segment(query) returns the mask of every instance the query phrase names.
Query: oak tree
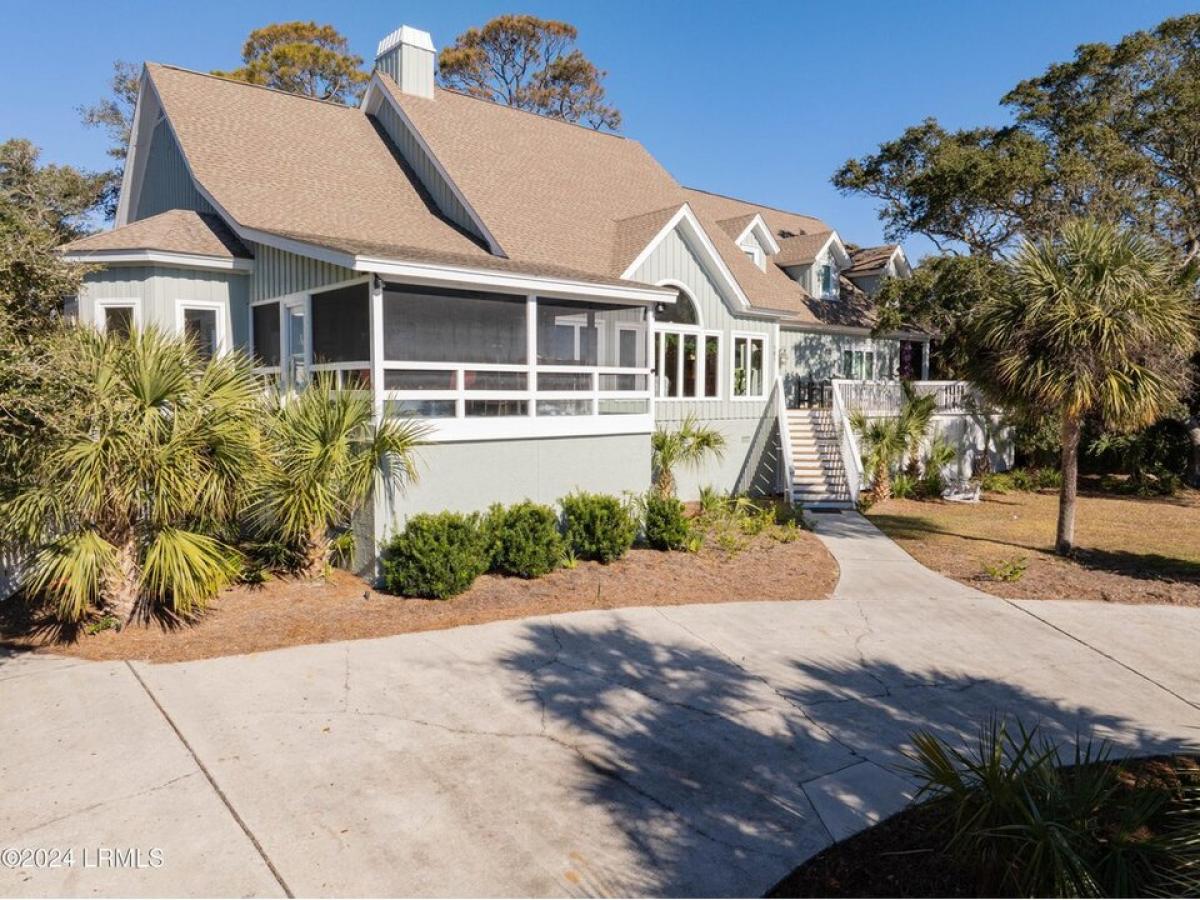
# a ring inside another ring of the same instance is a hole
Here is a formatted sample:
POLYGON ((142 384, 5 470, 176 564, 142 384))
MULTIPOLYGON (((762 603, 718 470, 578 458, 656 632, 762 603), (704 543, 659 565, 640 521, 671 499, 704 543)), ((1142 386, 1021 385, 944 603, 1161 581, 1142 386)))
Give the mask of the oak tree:
POLYGON ((479 28, 470 28, 441 51, 438 58, 439 83, 480 98, 599 129, 618 130, 621 120, 620 112, 607 102, 602 80, 607 73, 597 68, 574 44, 578 36, 578 30, 569 23, 526 15, 501 15, 479 28))

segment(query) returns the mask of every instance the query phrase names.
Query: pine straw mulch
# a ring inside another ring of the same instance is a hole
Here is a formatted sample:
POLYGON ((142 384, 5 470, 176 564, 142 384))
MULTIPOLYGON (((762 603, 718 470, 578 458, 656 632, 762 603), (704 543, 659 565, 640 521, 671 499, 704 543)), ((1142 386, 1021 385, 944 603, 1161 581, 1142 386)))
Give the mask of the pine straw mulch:
POLYGON ((1186 490, 1171 498, 1143 498, 1095 493, 1080 494, 1076 514, 1076 554, 1066 559, 1053 553, 1059 497, 1056 492, 988 494, 977 504, 893 499, 869 508, 866 516, 922 564, 980 590, 1013 599, 1066 599, 1124 603, 1159 603, 1200 607, 1200 491, 1186 490), (1028 566, 1018 579, 1006 582, 987 577, 985 567, 1016 560, 1028 566))
POLYGON ((62 641, 11 611, 7 622, 0 624, 0 647, 12 650, 34 650, 97 660, 139 660, 173 662, 263 651, 290 646, 392 635, 579 610, 721 602, 825 599, 831 592, 839 575, 835 561, 813 534, 801 531, 791 543, 781 543, 763 534, 747 541, 744 549, 731 553, 707 544, 698 553, 666 552, 635 548, 623 558, 607 566, 588 561, 532 581, 485 574, 465 593, 445 601, 403 598, 375 591, 364 580, 337 570, 326 580, 272 579, 257 587, 239 586, 223 592, 202 616, 192 623, 150 622, 62 641))

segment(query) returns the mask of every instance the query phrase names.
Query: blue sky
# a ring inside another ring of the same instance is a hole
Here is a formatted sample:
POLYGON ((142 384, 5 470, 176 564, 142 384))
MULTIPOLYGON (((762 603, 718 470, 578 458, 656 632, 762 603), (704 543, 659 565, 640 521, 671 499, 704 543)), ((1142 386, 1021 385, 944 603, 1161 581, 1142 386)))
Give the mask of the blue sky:
MULTIPOLYGON (((845 159, 866 153, 928 115, 953 128, 1005 122, 998 100, 1010 86, 1069 56, 1080 42, 1108 41, 1196 8, 1169 0, 1007 0, 1003 2, 858 2, 849 7, 811 2, 656 2, 645 0, 558 3, 473 0, 466 2, 267 2, 212 0, 187 5, 119 0, 41 4, 0 0, 6 31, 0 39, 0 82, 10 87, 0 97, 0 139, 26 137, 43 147, 46 160, 96 168, 106 166, 103 135, 83 129, 74 110, 103 94, 113 59, 154 60, 202 70, 234 67, 247 32, 267 22, 301 18, 328 21, 348 36, 355 51, 369 60, 380 37, 402 23, 430 30, 437 46, 498 13, 519 11, 569 20, 581 30, 580 47, 608 73, 608 94, 624 115, 623 132, 641 141, 682 183, 821 216, 852 242, 880 243, 882 232, 870 199, 840 197, 828 178, 845 159)), ((905 245, 917 258, 931 249, 925 241, 913 238, 905 245)))

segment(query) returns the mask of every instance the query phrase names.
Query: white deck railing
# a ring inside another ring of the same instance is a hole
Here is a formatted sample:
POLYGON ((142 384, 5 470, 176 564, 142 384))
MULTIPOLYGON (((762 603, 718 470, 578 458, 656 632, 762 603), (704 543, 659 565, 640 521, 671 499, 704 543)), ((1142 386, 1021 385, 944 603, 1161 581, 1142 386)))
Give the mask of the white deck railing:
POLYGON ((833 384, 832 397, 832 419, 839 442, 839 449, 845 472, 847 487, 851 502, 857 503, 863 484, 862 459, 857 440, 849 419, 850 412, 846 405, 840 385, 859 383, 835 380, 833 384))
MULTIPOLYGON (((843 405, 847 412, 858 410, 868 415, 895 415, 899 413, 903 402, 902 384, 898 381, 866 381, 842 379, 835 379, 833 383, 835 395, 840 394, 843 405)), ((967 381, 911 381, 911 386, 918 395, 933 394, 936 398, 935 415, 957 415, 966 414, 981 405, 978 393, 967 381)))

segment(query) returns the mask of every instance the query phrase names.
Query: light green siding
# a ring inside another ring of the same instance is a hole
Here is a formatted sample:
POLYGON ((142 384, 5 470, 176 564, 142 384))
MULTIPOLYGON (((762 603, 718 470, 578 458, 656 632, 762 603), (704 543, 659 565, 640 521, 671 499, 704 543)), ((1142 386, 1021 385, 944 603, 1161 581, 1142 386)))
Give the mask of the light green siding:
POLYGON ((510 504, 527 499, 553 505, 560 498, 578 489, 620 495, 626 492, 643 493, 650 485, 650 437, 645 434, 428 444, 417 450, 419 480, 405 489, 396 488, 377 492, 374 518, 378 540, 386 540, 411 514, 449 510, 465 512, 482 511, 495 502, 510 504))
POLYGON ((154 130, 135 210, 131 211, 130 220, 139 220, 173 209, 186 209, 204 212, 214 212, 212 208, 197 190, 185 163, 184 158, 165 119, 158 123, 154 130))
POLYGON ((468 210, 438 171, 431 157, 423 148, 393 107, 385 100, 380 106, 374 117, 409 165, 439 210, 451 221, 468 232, 483 239, 468 210))
POLYGON ((796 381, 822 381, 845 376, 842 360, 844 350, 857 350, 870 351, 888 360, 888 371, 895 374, 899 361, 899 341, 892 339, 877 339, 866 335, 846 335, 785 329, 780 331, 781 359, 780 364, 786 387, 793 389, 796 381))
POLYGON ((255 258, 254 270, 249 279, 249 297, 251 302, 312 290, 353 279, 363 275, 350 269, 308 257, 301 256, 261 244, 253 244, 251 248, 255 258))
POLYGON ((244 346, 248 339, 247 275, 155 266, 112 266, 86 275, 79 296, 79 314, 81 323, 95 324, 96 301, 134 301, 139 306, 142 327, 154 326, 168 333, 175 333, 177 326, 177 310, 181 301, 219 302, 226 310, 226 327, 233 347, 244 346))
POLYGON ((699 471, 682 471, 677 474, 680 496, 689 500, 698 498, 700 486, 710 485, 726 492, 761 485, 771 478, 746 468, 759 466, 763 458, 761 442, 756 440, 760 422, 766 417, 775 420, 766 398, 754 400, 734 399, 732 395, 732 342, 735 332, 765 336, 764 381, 768 395, 775 377, 777 325, 772 321, 738 315, 732 311, 738 301, 727 296, 706 269, 699 256, 677 230, 669 234, 631 276, 634 280, 655 284, 669 280, 684 285, 696 300, 703 332, 719 332, 721 340, 720 398, 711 400, 683 400, 655 399, 656 420, 665 427, 672 427, 688 414, 723 432, 728 447, 723 460, 709 463, 699 471))

